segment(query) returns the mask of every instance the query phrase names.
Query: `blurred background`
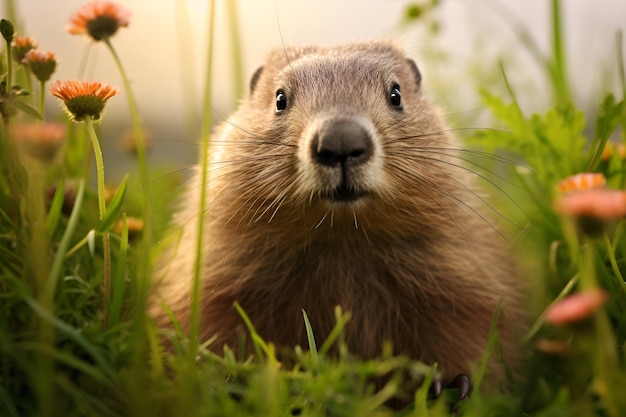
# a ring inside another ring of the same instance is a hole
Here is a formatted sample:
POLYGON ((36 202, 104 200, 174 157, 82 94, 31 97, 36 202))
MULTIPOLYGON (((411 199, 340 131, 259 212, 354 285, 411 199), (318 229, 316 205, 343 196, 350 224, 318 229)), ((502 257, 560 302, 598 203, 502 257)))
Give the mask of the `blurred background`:
MULTIPOLYGON (((269 48, 302 43, 333 44, 347 41, 389 38, 398 40, 417 61, 424 75, 424 91, 447 111, 454 123, 467 124, 482 123, 477 87, 500 84, 498 64, 502 62, 527 111, 539 111, 550 102, 550 92, 543 88, 544 76, 527 50, 521 46, 517 33, 524 27, 545 54, 550 54, 550 1, 543 0, 440 0, 437 7, 428 7, 433 1, 380 0, 374 1, 352 0, 237 0, 235 4, 246 88, 249 76, 261 64, 269 48), (407 9, 422 11, 418 19, 407 21, 407 9)), ((207 55, 207 0, 117 0, 132 12, 130 26, 120 30, 112 40, 130 77, 145 127, 152 139, 151 164, 192 165, 196 160, 207 55)), ((609 88, 615 77, 615 42, 617 30, 626 26, 626 0, 568 0, 562 2, 570 80, 574 83, 577 103, 584 109, 597 103, 600 92, 609 88)), ((85 79, 100 79, 121 87, 121 81, 110 54, 103 45, 91 42, 86 37, 69 35, 65 30, 68 19, 86 0, 16 0, 19 34, 35 37, 41 49, 53 51, 59 60, 58 70, 51 80, 76 78, 82 61, 88 55, 85 79)), ((216 55, 214 60, 213 101, 215 120, 223 120, 238 102, 233 87, 232 40, 226 1, 218 1, 216 20, 216 55)), ((132 156, 120 151, 118 140, 131 125, 125 96, 111 99, 101 127, 105 160, 113 180, 136 167, 132 156)), ((48 115, 61 114, 57 100, 47 97, 48 115)), ((2 10, 6 14, 6 0, 2 0, 2 10)))

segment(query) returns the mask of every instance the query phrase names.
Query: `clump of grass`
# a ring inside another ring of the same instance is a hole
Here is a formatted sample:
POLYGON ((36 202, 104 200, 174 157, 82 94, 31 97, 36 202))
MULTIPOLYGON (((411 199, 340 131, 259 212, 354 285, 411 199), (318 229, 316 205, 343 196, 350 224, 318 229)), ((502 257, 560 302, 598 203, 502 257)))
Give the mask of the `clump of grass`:
MULTIPOLYGON (((626 288, 622 270, 626 253, 623 219, 626 205, 621 197, 601 203, 607 193, 622 193, 626 182, 626 157, 617 150, 626 143, 626 94, 621 36, 616 49, 621 91, 605 94, 592 124, 572 100, 560 19, 561 2, 553 0, 553 50, 551 56, 541 57, 526 33, 521 32, 520 44, 530 49, 552 85, 555 97, 544 114, 527 115, 517 102, 515 89, 508 81, 505 63, 501 66, 505 95, 484 88, 480 93, 485 105, 493 112, 496 129, 478 131, 468 140, 491 153, 505 151, 525 164, 505 164, 500 175, 518 187, 510 190, 516 206, 501 208, 505 217, 523 211, 524 234, 518 238, 520 255, 533 279, 535 321, 524 338, 528 364, 505 392, 476 391, 469 400, 455 405, 453 389, 436 401, 429 396, 429 386, 438 369, 383 351, 378 359, 366 361, 351 356, 341 341, 342 329, 349 319, 349 312, 336 311, 337 326, 326 341, 317 340, 308 325, 309 346, 293 349, 281 363, 273 346, 260 338, 241 309, 257 354, 250 358, 228 348, 216 355, 210 341, 199 340, 195 331, 188 337, 178 330, 163 334, 145 317, 155 217, 164 218, 168 214, 155 211, 152 196, 169 195, 171 183, 149 181, 137 106, 126 82, 131 117, 139 149, 138 170, 118 184, 113 198, 103 205, 103 186, 96 192, 88 188, 88 145, 99 140, 90 120, 87 127, 68 121, 66 144, 53 159, 37 160, 18 144, 12 127, 18 123, 42 124, 43 102, 34 103, 25 86, 32 86, 31 74, 20 62, 12 62, 11 43, 17 31, 9 20, 0 21, 0 30, 6 45, 0 59, 4 74, 0 88, 0 318, 0 416, 334 416, 447 416, 451 411, 466 416, 560 415, 621 416, 626 412, 626 402, 620 391, 626 381, 623 346, 626 341, 626 288), (601 174, 607 181, 595 199, 585 200, 588 190, 559 191, 558 184, 579 172, 601 174), (145 187, 141 207, 136 211, 127 199, 127 190, 139 183, 145 187), (146 225, 141 238, 132 238, 128 217, 142 215, 146 225), (555 310, 573 307, 577 313, 554 321, 555 310), (564 200, 573 195, 584 201, 573 208, 564 200), (585 136, 589 123, 595 127, 592 138, 585 136), (581 302, 596 293, 595 304, 581 302), (167 339, 172 349, 164 349, 162 340, 167 339), (110 245, 98 237, 108 235, 110 245)), ((210 81, 206 82, 202 161, 206 168, 210 127, 210 81)), ((420 20, 424 6, 431 25, 438 1, 408 8, 408 18, 420 20)), ((123 74, 121 57, 116 55, 109 33, 103 39, 123 74)), ((488 352, 482 365, 478 363, 474 381, 479 387, 488 352)), ((210 80, 212 61, 209 47, 206 79, 210 80)), ((198 325, 199 303, 195 298, 194 324, 198 325)), ((493 333, 490 347, 497 350, 497 334, 493 333)), ((209 8, 209 22, 215 19, 213 6, 209 8)))

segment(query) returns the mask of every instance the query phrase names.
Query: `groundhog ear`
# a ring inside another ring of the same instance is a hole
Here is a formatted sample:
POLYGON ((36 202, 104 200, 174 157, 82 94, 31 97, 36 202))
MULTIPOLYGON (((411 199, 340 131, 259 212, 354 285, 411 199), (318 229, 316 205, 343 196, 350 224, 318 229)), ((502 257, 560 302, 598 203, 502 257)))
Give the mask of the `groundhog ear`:
POLYGON ((260 66, 254 73, 251 78, 250 83, 250 93, 252 94, 254 91, 257 83, 263 71, 263 66, 260 66))
POLYGON ((407 59, 407 61, 412 72, 417 86, 420 87, 422 78, 421 74, 418 68, 416 62, 411 59, 407 59))

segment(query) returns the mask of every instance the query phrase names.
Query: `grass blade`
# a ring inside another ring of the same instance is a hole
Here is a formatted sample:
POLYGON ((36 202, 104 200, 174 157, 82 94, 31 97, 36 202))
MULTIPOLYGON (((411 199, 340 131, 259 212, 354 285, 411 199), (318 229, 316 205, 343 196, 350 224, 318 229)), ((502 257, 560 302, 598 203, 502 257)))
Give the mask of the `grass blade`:
POLYGON ((46 230, 48 231, 48 235, 51 237, 55 230, 61 217, 61 215, 64 197, 64 179, 65 178, 61 177, 58 184, 55 192, 51 202, 46 221, 46 230))
POLYGON ((53 261, 44 290, 44 300, 50 300, 53 298, 57 282, 62 272, 64 258, 69 246, 70 240, 76 229, 79 220, 83 202, 85 186, 84 180, 81 180, 79 184, 73 209, 62 237, 54 257, 53 261))
POLYGON ((307 314, 304 308, 302 311, 306 330, 309 347, 309 349, 316 363, 318 359, 318 353, 314 335, 310 321, 307 314))
POLYGON ((123 301, 125 285, 126 269, 128 253, 128 226, 125 212, 122 216, 122 231, 120 241, 120 245, 116 268, 112 277, 112 283, 111 307, 109 313, 109 318, 108 322, 110 326, 114 327, 118 324, 120 319, 123 301))

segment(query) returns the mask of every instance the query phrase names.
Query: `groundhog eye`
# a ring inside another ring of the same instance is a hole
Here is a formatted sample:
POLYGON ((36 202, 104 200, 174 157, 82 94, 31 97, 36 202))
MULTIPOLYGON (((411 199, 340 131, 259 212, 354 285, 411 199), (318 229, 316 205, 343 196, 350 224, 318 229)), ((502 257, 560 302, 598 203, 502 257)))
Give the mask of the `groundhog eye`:
POLYGON ((390 102, 391 105, 395 107, 401 107, 402 105, 401 97, 400 88, 399 84, 394 84, 392 87, 389 98, 390 102))
POLYGON ((287 98, 285 94, 282 90, 277 90, 276 95, 276 113, 281 112, 286 109, 287 105, 287 98))

